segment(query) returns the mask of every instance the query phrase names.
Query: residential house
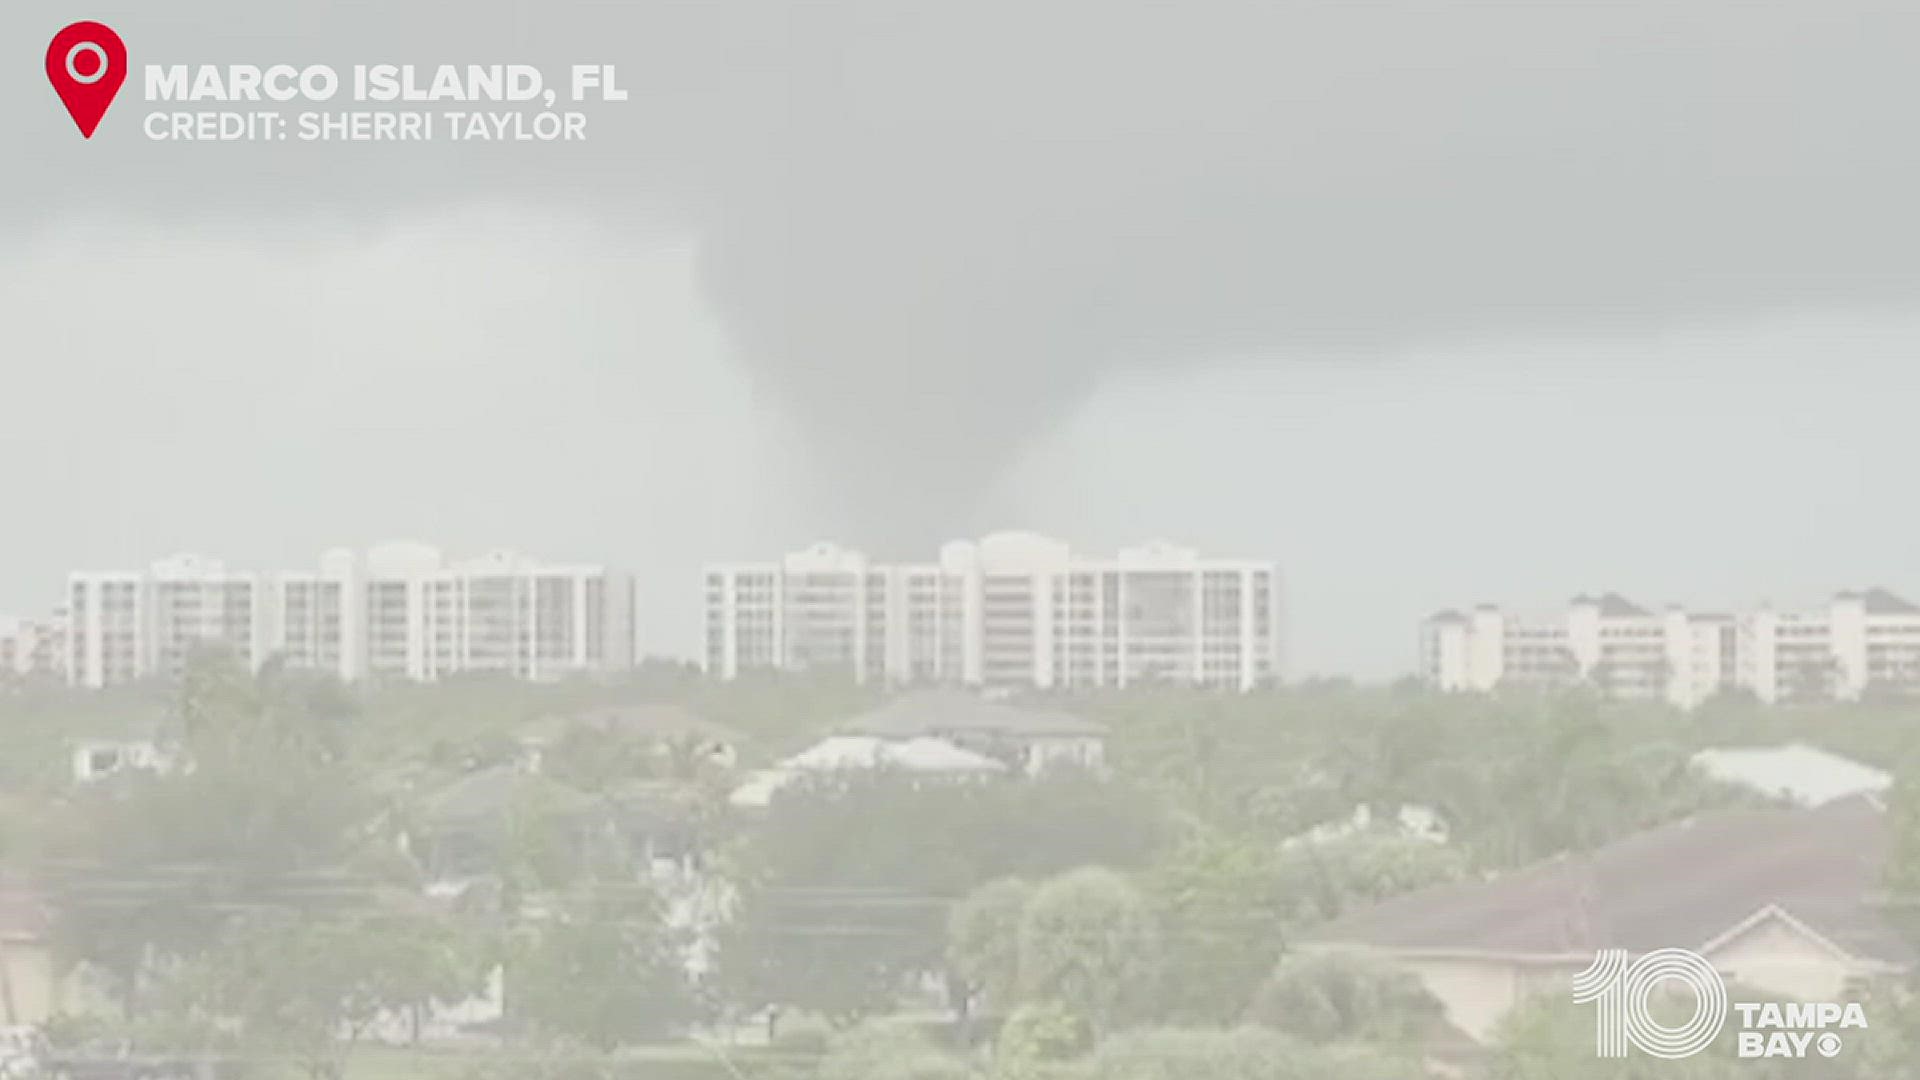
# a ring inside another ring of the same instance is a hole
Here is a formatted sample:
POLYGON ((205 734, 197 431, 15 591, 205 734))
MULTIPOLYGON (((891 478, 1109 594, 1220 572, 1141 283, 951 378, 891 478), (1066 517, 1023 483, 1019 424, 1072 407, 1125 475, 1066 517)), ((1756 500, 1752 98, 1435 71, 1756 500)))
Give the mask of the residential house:
POLYGON ((767 807, 776 792, 806 777, 827 777, 853 772, 890 771, 909 776, 950 780, 988 778, 1006 773, 1009 768, 1004 762, 929 735, 905 739, 886 739, 869 735, 833 735, 768 769, 754 771, 730 795, 731 804, 742 809, 767 807))
POLYGON ((1821 806, 1837 800, 1857 796, 1884 797, 1894 781, 1890 773, 1804 743, 1797 742, 1768 747, 1736 747, 1703 749, 1692 756, 1689 767, 1707 778, 1746 789, 1761 795, 1806 807, 1821 806))
POLYGON ((992 757, 1029 776, 1060 765, 1099 770, 1104 764, 1105 745, 1109 730, 1105 725, 1063 712, 1021 707, 957 690, 929 690, 908 693, 839 726, 838 733, 897 741, 928 737, 942 739, 965 749, 992 757))
POLYGON ((1672 946, 1703 954, 1728 980, 1782 997, 1818 1001, 1844 1000, 1849 982, 1907 971, 1916 957, 1913 943, 1899 932, 1878 899, 1891 834, 1883 810, 1870 798, 1853 796, 1812 808, 1737 809, 1705 814, 1632 835, 1584 855, 1564 855, 1489 880, 1448 884, 1418 891, 1346 914, 1313 932, 1314 944, 1365 947, 1410 970, 1442 1002, 1452 1026, 1483 1042, 1516 1004, 1535 995, 1568 993, 1572 976, 1587 967, 1602 948, 1624 948, 1634 955, 1672 946))

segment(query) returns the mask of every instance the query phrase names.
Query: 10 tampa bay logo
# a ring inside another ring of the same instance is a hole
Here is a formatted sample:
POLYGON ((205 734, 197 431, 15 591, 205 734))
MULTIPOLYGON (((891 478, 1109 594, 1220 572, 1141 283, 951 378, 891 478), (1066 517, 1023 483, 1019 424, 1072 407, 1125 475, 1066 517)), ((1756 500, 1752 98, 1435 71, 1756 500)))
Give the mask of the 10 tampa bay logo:
MULTIPOLYGON (((1590 966, 1573 978, 1574 1002, 1596 1004, 1596 1055, 1602 1058, 1625 1058, 1631 1049, 1662 1059, 1688 1058, 1709 1048, 1719 1037, 1729 1018, 1728 986, 1718 971, 1703 957, 1687 950, 1670 948, 1652 951, 1632 960, 1625 949, 1601 949, 1590 966), (1677 1001, 1691 995, 1693 1012, 1678 1024, 1667 1023, 1655 1014, 1654 1002, 1663 995, 1677 1001)), ((1844 1046, 1839 1030, 1869 1026, 1860 1003, 1802 1002, 1734 1002, 1730 1010, 1739 1014, 1741 1027, 1735 1040, 1738 1057, 1836 1057, 1844 1046)))

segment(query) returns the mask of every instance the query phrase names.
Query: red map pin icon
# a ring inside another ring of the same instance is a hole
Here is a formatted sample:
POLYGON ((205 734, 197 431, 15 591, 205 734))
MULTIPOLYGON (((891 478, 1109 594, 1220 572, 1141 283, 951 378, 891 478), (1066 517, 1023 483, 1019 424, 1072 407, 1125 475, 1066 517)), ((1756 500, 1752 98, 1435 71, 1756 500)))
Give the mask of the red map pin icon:
POLYGON ((84 137, 90 138, 127 76, 127 53, 123 42, 112 29, 98 22, 80 21, 65 27, 54 36, 46 54, 46 72, 55 90, 84 137))

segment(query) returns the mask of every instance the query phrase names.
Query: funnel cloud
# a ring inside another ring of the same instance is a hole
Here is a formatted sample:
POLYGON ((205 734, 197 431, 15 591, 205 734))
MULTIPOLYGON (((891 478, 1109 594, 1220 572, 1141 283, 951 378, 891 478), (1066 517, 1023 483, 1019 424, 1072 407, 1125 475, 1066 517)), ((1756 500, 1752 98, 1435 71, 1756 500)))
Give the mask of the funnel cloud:
MULTIPOLYGON (((48 232, 119 220, 236 250, 376 249, 453 207, 495 208, 561 238, 588 235, 575 266, 617 297, 641 251, 686 251, 701 322, 762 427, 793 434, 790 501, 810 508, 772 530, 796 542, 822 531, 895 555, 1010 522, 989 489, 1106 391, 1131 379, 1246 369, 1365 368, 1561 341, 1727 326, 1798 311, 1905 309, 1920 282, 1920 237, 1909 204, 1920 170, 1906 115, 1920 85, 1910 54, 1920 14, 1864 0, 1519 6, 1507 3, 1103 4, 1071 1, 923 6, 829 0, 806 4, 468 4, 458 19, 396 7, 262 12, 234 1, 165 21, 131 2, 89 13, 119 29, 137 63, 614 63, 631 100, 593 109, 588 143, 552 146, 166 146, 138 137, 138 99, 124 98, 90 145, 73 138, 34 64, 8 66, 0 120, 41 149, 1 179, 0 234, 25 259, 48 232)), ((618 406, 619 373, 669 361, 589 348, 551 356, 506 355, 486 338, 460 343, 468 369, 587 364, 603 409, 618 406)), ((57 4, 27 3, 0 13, 8 40, 37 41, 66 21, 57 4)), ((451 242, 420 257, 420 294, 460 252, 451 242)), ((596 306, 616 345, 651 331, 596 306)), ((128 258, 109 232, 92 235, 88 258, 128 258)), ((204 362, 245 382, 247 361, 224 353, 204 362)), ((1552 378, 1550 351, 1511 378, 1552 378)))

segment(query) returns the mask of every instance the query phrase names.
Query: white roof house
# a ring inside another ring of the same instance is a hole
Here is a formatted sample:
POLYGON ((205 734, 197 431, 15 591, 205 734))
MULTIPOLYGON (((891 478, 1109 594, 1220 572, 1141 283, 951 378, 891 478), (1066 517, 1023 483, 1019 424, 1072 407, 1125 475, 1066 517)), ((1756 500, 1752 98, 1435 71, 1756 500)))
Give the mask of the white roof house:
POLYGON ((1882 797, 1892 784, 1892 776, 1887 772, 1804 743, 1795 742, 1769 747, 1710 748, 1698 752, 1689 760, 1693 769, 1710 778, 1811 808, 1856 795, 1882 797))
POLYGON ((923 775, 969 776, 1004 773, 1008 766, 992 758, 960 747, 940 738, 922 737, 901 741, 861 735, 835 735, 824 739, 800 753, 786 759, 773 768, 755 772, 729 796, 731 804, 744 807, 766 806, 776 791, 806 774, 828 774, 850 770, 891 769, 923 775))

